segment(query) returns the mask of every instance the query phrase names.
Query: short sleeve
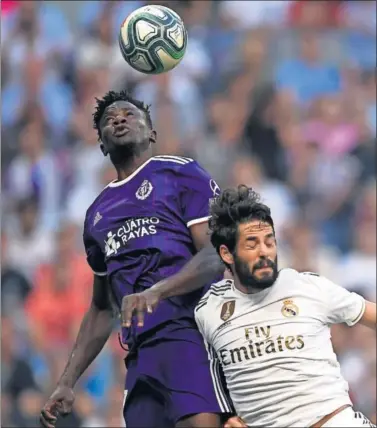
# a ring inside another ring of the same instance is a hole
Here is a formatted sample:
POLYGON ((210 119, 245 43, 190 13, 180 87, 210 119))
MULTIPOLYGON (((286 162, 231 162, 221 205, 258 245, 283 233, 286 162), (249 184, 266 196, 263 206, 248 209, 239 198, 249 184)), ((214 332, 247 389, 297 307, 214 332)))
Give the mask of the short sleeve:
POLYGON ((212 178, 197 162, 192 161, 182 167, 180 171, 180 181, 179 185, 180 189, 180 199, 183 217, 187 227, 207 221, 210 217, 209 213, 210 201, 220 193, 220 189, 216 182, 212 178))
POLYGON ((84 224, 84 230, 83 237, 84 245, 88 263, 92 270, 95 275, 102 276, 107 276, 107 269, 103 252, 98 244, 92 236, 89 229, 87 218, 84 224))
POLYGON ((317 280, 321 290, 320 291, 326 300, 325 302, 327 314, 327 320, 328 324, 334 324, 345 323, 349 326, 355 325, 361 318, 365 310, 365 299, 356 293, 350 292, 344 288, 323 277, 318 277, 317 280))

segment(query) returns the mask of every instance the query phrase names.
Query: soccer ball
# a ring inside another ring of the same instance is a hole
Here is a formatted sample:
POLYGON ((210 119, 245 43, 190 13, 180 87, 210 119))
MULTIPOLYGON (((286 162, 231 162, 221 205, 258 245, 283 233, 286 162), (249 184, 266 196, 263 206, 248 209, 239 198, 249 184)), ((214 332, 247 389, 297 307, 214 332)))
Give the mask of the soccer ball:
POLYGON ((187 33, 182 19, 172 10, 164 6, 151 5, 142 7, 130 14, 123 23, 120 30, 119 39, 120 50, 124 59, 135 69, 146 74, 159 74, 170 70, 177 66, 184 56, 187 44, 187 33))

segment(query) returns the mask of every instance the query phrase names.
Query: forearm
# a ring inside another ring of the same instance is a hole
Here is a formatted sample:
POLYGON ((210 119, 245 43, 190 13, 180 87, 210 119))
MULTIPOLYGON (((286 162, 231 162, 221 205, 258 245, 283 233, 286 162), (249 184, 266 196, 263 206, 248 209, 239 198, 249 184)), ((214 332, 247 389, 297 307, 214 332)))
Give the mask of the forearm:
POLYGON ((112 331, 114 319, 113 311, 110 309, 99 310, 95 306, 91 305, 82 322, 80 328, 75 344, 65 369, 58 384, 73 388, 75 384, 80 377, 100 352, 107 341, 112 331))
POLYGON ((200 251, 176 274, 166 279, 161 281, 151 288, 160 294, 162 299, 182 295, 196 290, 202 287, 211 281, 216 279, 216 277, 224 273, 225 268, 217 253, 213 247, 207 246, 200 251))

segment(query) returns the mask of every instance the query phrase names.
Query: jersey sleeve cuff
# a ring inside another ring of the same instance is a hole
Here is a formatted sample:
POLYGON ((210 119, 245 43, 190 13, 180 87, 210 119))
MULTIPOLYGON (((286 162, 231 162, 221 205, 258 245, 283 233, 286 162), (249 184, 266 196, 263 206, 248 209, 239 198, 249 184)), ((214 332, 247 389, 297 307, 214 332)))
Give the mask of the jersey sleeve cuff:
POLYGON ((191 220, 188 222, 187 223, 187 227, 189 228, 194 225, 206 222, 212 217, 210 216, 200 218, 191 220))
POLYGON ((94 275, 101 276, 107 276, 107 272, 99 272, 93 271, 94 275))
POLYGON ((365 299, 363 298, 361 298, 361 308, 359 314, 352 320, 347 323, 349 327, 350 326, 353 326, 359 322, 363 315, 365 311, 366 306, 365 299))

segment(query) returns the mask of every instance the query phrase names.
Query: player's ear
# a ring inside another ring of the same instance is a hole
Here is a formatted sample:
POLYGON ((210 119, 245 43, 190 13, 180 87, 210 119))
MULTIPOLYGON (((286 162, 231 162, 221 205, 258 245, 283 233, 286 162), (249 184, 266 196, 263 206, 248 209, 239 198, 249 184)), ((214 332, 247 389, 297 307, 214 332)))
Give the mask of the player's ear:
POLYGON ((221 258, 226 264, 231 265, 234 263, 234 259, 232 254, 229 250, 225 245, 221 245, 219 249, 219 253, 221 258))
POLYGON ((100 148, 104 156, 107 156, 108 152, 103 143, 101 141, 100 146, 100 148))
POLYGON ((155 143, 156 143, 157 138, 157 134, 155 130, 152 129, 150 132, 150 136, 149 137, 150 143, 154 144, 155 143))

